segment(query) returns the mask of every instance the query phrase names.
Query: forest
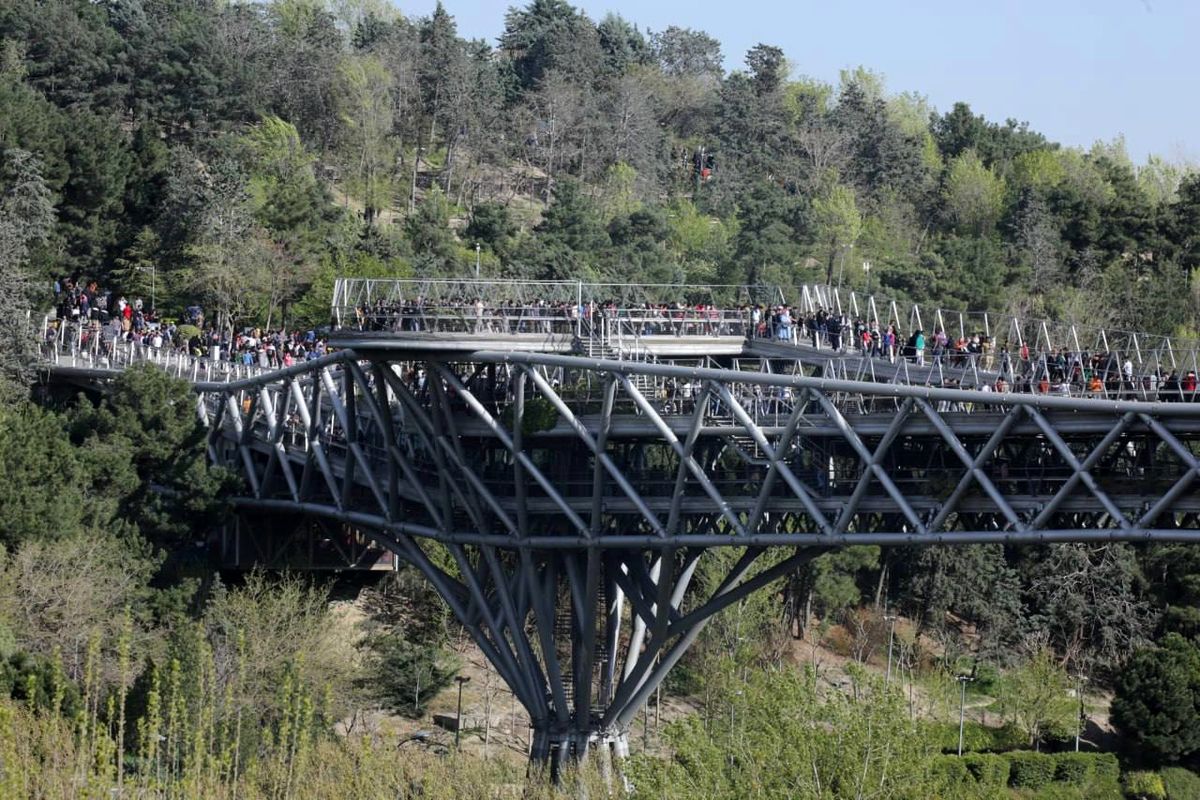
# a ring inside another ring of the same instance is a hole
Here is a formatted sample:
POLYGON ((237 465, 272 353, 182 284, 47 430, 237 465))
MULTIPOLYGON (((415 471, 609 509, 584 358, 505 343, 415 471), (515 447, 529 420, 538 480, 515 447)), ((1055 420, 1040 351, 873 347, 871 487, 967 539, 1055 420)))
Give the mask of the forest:
MULTIPOLYGON (((226 585, 197 551, 195 540, 223 518, 230 476, 208 468, 185 385, 136 369, 104 400, 32 396, 26 319, 47 309, 53 280, 70 275, 148 298, 170 317, 194 301, 243 325, 324 326, 335 276, 464 276, 479 266, 483 276, 670 283, 839 284, 948 308, 1004 311, 1193 338, 1200 336, 1200 173, 1157 156, 1134 165, 1120 140, 1064 148, 1016 119, 986 120, 964 101, 938 111, 919 93, 896 93, 869 67, 844 70, 836 86, 804 77, 805 65, 771 44, 755 45, 732 71, 716 37, 682 25, 648 32, 613 14, 595 21, 563 0, 536 0, 507 10, 496 42, 461 39, 450 7, 412 18, 384 0, 0 0, 0 510, 0 796, 94 796, 129 782, 158 797, 489 797, 524 780, 523 768, 346 735, 345 720, 363 706, 421 716, 421 701, 407 707, 417 675, 447 687, 457 669, 454 625, 412 574, 371 589, 362 625, 339 624, 323 583, 257 575, 226 585)), ((696 711, 669 722, 628 767, 638 797, 861 797, 868 779, 879 797, 995 797, 1007 784, 1018 797, 1199 797, 1200 737, 1200 550, 1182 545, 1073 544, 1036 547, 852 548, 825 556, 717 620, 672 677, 667 693, 693 699, 696 711), (1071 747, 1085 678, 1091 719, 1112 714, 1113 746, 1072 759, 1071 747), (969 759, 955 760, 959 675, 970 674, 969 759), (850 660, 844 693, 819 682, 818 644, 850 660), (901 614, 896 661, 906 682, 879 682, 889 614, 901 614), (915 683, 926 711, 913 714, 915 683)))

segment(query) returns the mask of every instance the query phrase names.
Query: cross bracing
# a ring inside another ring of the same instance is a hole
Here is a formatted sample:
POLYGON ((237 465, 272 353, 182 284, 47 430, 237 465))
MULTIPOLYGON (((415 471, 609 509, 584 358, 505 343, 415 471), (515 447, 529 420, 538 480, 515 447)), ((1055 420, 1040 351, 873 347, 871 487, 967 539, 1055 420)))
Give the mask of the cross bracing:
MULTIPOLYGON (((285 370, 232 369, 141 351, 194 383, 211 459, 240 472, 246 489, 236 502, 242 513, 311 519, 370 538, 420 569, 509 684, 534 723, 536 759, 579 757, 598 745, 622 752, 632 718, 713 614, 832 548, 848 545, 1199 539, 1200 403, 1150 401, 1151 394, 1073 397, 940 388, 898 372, 868 380, 836 367, 841 356, 804 364, 748 345, 735 356, 624 359, 488 348, 490 337, 472 331, 470 346, 437 351, 413 336, 351 332, 338 337, 345 350, 285 370), (694 581, 700 560, 721 547, 736 548, 736 564, 719 585, 701 587, 694 581)), ((117 350, 100 359, 55 350, 47 358, 58 377, 96 381, 140 356, 117 350)))
POLYGON ((861 543, 884 544, 1200 539, 1196 523, 1200 405, 1005 395, 690 366, 594 360, 568 356, 478 351, 466 361, 409 358, 385 347, 374 352, 345 351, 300 368, 238 381, 197 385, 214 459, 246 475, 245 509, 314 515, 369 531, 423 571, 511 685, 534 721, 536 758, 579 756, 600 742, 621 750, 631 719, 712 614, 829 548, 861 543), (740 560, 724 584, 698 597, 692 584, 697 563, 714 547, 739 547, 740 560), (644 380, 700 380, 701 391, 688 408, 666 407, 657 393, 639 389, 644 380), (754 388, 792 391, 788 414, 761 426, 751 411, 754 388), (590 382, 600 388, 588 405, 575 406, 574 388, 590 382), (454 574, 436 565, 430 549, 445 546, 456 564, 454 574), (572 626, 565 651, 555 625, 565 612, 572 626))

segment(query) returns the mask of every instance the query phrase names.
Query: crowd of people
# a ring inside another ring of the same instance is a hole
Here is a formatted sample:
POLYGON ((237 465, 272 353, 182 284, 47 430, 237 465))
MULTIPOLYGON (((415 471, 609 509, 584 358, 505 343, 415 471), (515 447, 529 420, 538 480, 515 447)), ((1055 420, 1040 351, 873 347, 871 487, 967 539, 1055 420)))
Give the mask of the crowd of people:
POLYGON ((47 321, 46 341, 58 340, 100 357, 109 357, 120 344, 182 353, 217 364, 238 364, 266 369, 282 368, 324 356, 328 350, 327 338, 313 330, 266 329, 253 327, 231 330, 206 321, 203 308, 194 304, 186 307, 181 319, 162 317, 140 297, 129 297, 98 285, 96 281, 62 278, 54 283, 56 317, 47 321))
POLYGON ((659 303, 647 302, 624 307, 615 301, 546 301, 486 303, 483 298, 457 297, 438 301, 415 295, 412 299, 380 299, 355 305, 354 324, 358 330, 373 332, 455 332, 500 334, 555 333, 571 334, 581 332, 593 335, 602 331, 602 321, 621 322, 632 333, 640 335, 745 335, 746 309, 722 310, 712 303, 659 303))
MULTIPOLYGON (((1135 365, 1131 358, 1112 351, 1032 351, 1026 342, 1011 352, 983 332, 951 334, 939 327, 929 336, 918 326, 904 336, 895 322, 885 324, 823 308, 808 312, 786 305, 741 304, 725 309, 711 302, 647 302, 625 307, 615 302, 534 300, 527 302, 487 303, 480 297, 435 302, 417 295, 411 299, 378 300, 356 306, 354 324, 361 331, 382 332, 561 333, 596 338, 616 322, 624 331, 644 336, 739 336, 778 341, 912 365, 958 367, 974 373, 969 382, 944 376, 941 386, 1068 396, 1132 397, 1173 401, 1200 401, 1196 369, 1135 365)), ((54 283, 56 317, 46 335, 63 341, 69 330, 81 349, 106 355, 118 344, 178 351, 217 363, 239 364, 267 369, 287 367, 326 355, 329 342, 314 330, 246 328, 235 331, 208 323, 200 305, 187 306, 181 319, 161 318, 151 303, 100 287, 96 281, 64 277, 54 283)), ((686 406, 685 386, 665 399, 668 406, 686 406)))

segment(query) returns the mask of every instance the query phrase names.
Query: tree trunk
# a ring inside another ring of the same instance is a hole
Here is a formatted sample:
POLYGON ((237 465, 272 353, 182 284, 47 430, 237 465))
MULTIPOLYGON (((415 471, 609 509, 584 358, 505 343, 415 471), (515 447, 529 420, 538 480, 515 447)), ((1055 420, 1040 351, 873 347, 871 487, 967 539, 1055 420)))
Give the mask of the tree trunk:
POLYGON ((880 609, 885 586, 886 587, 890 565, 891 555, 890 550, 885 548, 884 553, 884 559, 881 568, 874 603, 876 609, 880 609))
POLYGON ((423 140, 419 132, 418 134, 412 164, 408 209, 408 213, 411 214, 415 211, 415 202, 419 165, 423 150, 423 140))

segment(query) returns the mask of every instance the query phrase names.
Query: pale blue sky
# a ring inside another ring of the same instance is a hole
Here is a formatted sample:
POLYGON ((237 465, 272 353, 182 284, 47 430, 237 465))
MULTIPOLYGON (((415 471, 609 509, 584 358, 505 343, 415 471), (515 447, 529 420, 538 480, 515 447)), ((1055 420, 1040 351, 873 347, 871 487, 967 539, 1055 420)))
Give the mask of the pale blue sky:
MULTIPOLYGON (((918 91, 942 112, 961 99, 993 121, 1015 117, 1062 144, 1086 147, 1124 133, 1130 154, 1140 164, 1150 152, 1174 160, 1200 160, 1200 0, 908 0, 847 2, 803 0, 641 0, 578 0, 572 3, 597 20, 612 10, 646 30, 660 30, 672 24, 704 30, 722 42, 727 68, 741 68, 744 53, 758 41, 782 47, 797 73, 835 83, 841 68, 862 64, 886 75, 888 91, 918 91)), ((484 0, 444 0, 462 35, 496 42, 509 3, 484 0)), ((424 16, 433 10, 436 0, 393 0, 406 16, 424 16)))

